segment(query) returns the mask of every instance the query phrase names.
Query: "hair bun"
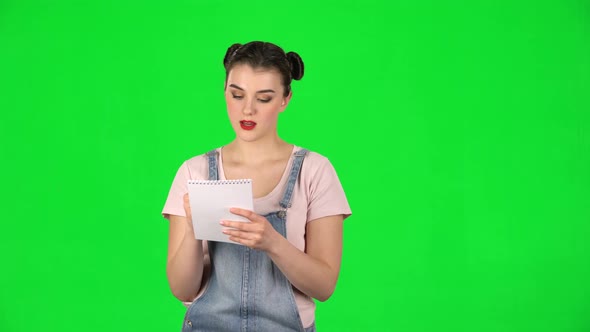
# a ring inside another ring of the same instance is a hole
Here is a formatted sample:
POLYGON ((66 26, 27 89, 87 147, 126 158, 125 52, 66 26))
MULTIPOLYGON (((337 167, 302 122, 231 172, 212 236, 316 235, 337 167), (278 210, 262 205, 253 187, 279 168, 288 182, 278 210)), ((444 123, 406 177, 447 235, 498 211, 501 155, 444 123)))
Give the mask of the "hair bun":
POLYGON ((291 75, 292 79, 296 80, 300 80, 303 76, 304 72, 304 66, 303 62, 301 58, 297 53, 293 52, 288 52, 286 55, 287 58, 291 67, 291 75))
POLYGON ((230 60, 235 54, 237 51, 242 45, 243 44, 235 43, 234 44, 230 46, 227 50, 227 51, 223 60, 224 67, 228 67, 227 66, 230 60))

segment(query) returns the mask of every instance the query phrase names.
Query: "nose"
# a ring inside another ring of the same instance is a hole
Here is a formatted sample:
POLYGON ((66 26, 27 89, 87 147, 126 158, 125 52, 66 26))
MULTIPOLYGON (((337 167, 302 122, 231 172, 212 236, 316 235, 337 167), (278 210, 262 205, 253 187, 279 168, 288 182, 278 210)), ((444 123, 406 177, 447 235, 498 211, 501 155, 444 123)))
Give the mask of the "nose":
POLYGON ((250 116, 254 114, 255 114, 256 110, 255 111, 254 99, 247 101, 245 104, 244 102, 244 107, 242 111, 244 115, 246 115, 250 116))

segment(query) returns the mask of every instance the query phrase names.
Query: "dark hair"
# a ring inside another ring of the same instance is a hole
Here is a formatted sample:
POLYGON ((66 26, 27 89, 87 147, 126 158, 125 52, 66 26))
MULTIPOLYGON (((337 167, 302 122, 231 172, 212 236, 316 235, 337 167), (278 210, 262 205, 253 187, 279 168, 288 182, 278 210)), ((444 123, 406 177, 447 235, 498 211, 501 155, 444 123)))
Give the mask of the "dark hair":
POLYGON ((254 68, 277 69, 281 75, 284 88, 284 96, 288 96, 291 90, 290 86, 292 79, 299 80, 303 77, 304 71, 304 67, 302 59, 297 53, 293 52, 285 53, 282 48, 269 42, 253 41, 243 45, 236 43, 229 47, 224 57, 223 62, 226 72, 226 80, 231 69, 238 64, 247 64, 254 68))

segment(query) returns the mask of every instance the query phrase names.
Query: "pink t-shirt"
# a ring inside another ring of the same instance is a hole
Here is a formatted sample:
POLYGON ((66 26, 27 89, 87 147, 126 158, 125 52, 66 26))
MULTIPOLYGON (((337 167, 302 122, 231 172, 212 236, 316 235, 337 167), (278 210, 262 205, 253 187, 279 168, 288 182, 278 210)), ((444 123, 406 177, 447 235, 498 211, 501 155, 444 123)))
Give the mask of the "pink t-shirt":
MULTIPOLYGON (((299 181, 296 182, 293 192, 291 208, 288 210, 286 223, 287 229, 287 240, 301 251, 305 251, 305 239, 306 223, 322 217, 337 215, 344 215, 344 219, 352 214, 341 184, 333 167, 327 158, 310 151, 305 158, 301 169, 299 181)), ((204 154, 191 158, 183 163, 177 173, 173 182, 162 213, 167 219, 169 215, 185 216, 183 205, 183 196, 187 191, 187 180, 208 180, 208 157, 204 154)), ((293 160, 292 155, 278 185, 266 196, 254 199, 254 210, 257 214, 262 215, 281 210, 279 202, 284 192, 293 160)), ((295 298, 304 327, 311 325, 314 321, 315 304, 311 298, 294 288, 295 298)), ((219 179, 226 179, 224 174, 220 147, 218 150, 219 179)), ((302 148, 294 146, 293 153, 302 148)))

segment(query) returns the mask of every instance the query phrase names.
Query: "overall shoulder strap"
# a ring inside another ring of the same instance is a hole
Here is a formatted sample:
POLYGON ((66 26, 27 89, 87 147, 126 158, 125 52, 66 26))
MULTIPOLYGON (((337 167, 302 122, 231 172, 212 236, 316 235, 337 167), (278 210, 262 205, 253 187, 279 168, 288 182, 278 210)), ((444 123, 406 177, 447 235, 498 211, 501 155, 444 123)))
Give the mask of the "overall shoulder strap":
POLYGON ((206 154, 208 158, 209 172, 209 180, 219 180, 218 171, 218 161, 217 163, 218 158, 218 154, 217 150, 212 150, 206 154))
POLYGON ((305 157, 309 151, 305 149, 301 149, 294 154, 294 158, 292 166, 289 175, 286 188, 283 196, 280 202, 280 206, 284 209, 291 207, 291 202, 293 190, 295 186, 297 180, 305 157))

